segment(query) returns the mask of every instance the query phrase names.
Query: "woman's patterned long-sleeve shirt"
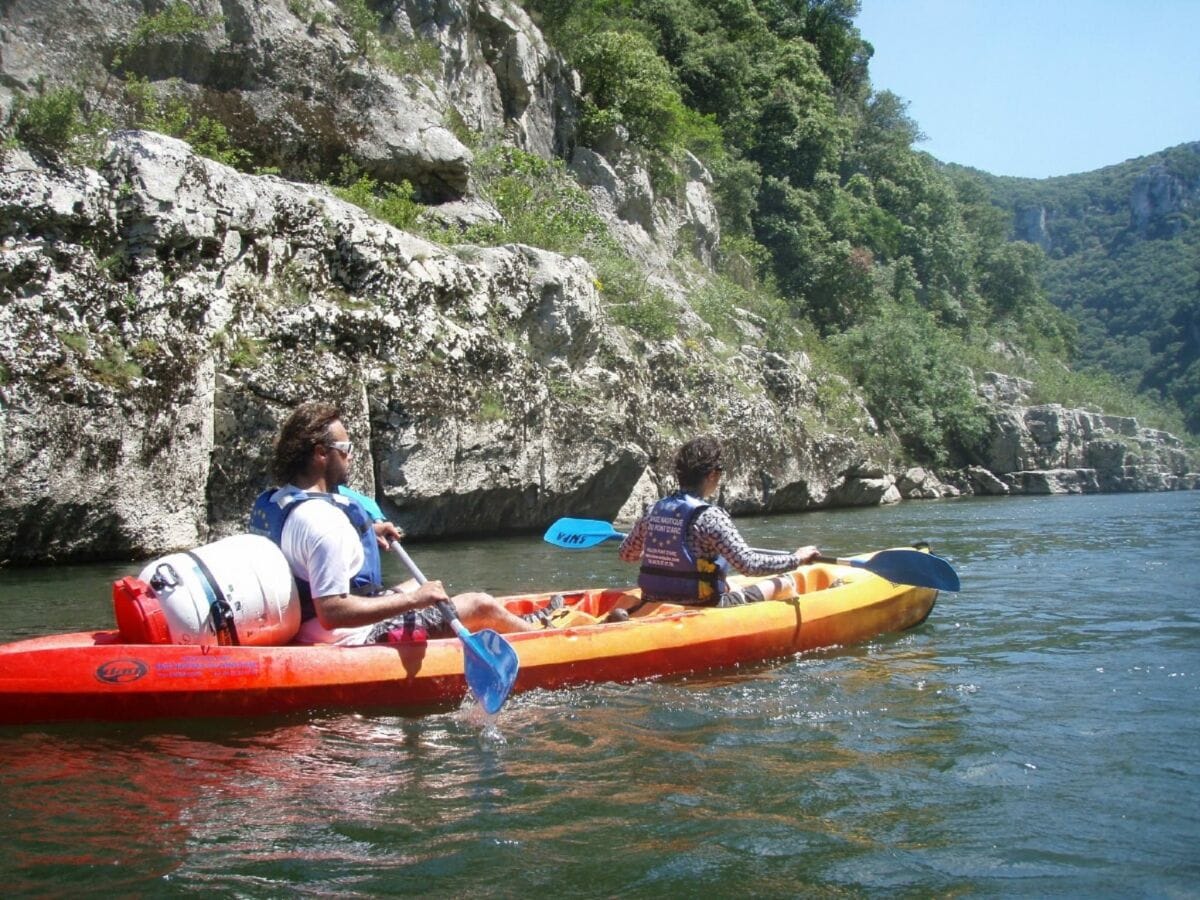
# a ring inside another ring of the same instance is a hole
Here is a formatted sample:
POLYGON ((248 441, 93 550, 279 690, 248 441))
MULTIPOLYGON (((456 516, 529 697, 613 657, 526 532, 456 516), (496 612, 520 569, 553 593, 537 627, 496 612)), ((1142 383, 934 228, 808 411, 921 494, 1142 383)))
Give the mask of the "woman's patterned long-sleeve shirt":
MULTIPOLYGON (((764 553, 753 550, 748 546, 726 511, 718 507, 710 506, 699 513, 693 521, 686 539, 687 545, 694 556, 712 559, 721 556, 739 573, 750 576, 764 576, 790 571, 804 563, 795 553, 764 553)), ((648 526, 648 517, 644 516, 637 521, 630 533, 622 542, 618 552, 623 562, 640 563, 648 526)))

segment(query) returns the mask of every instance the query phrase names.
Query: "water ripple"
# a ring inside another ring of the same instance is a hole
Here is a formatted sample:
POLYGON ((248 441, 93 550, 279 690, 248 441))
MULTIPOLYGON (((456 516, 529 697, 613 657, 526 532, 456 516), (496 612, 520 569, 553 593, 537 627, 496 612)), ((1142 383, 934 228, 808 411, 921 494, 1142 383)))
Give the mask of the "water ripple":
MULTIPOLYGON (((523 694, 492 719, 468 701, 458 710, 419 718, 329 714, 276 721, 57 727, 0 733, 3 881, 13 894, 388 895, 642 897, 716 895, 801 896, 1087 895, 1194 896, 1200 873, 1200 726, 1200 612, 1195 601, 1200 494, 903 504, 896 508, 745 520, 755 544, 792 546, 812 539, 839 553, 926 537, 959 568, 965 590, 942 597, 928 623, 912 632, 708 676, 523 694)), ((562 554, 527 538, 456 546, 420 546, 423 569, 503 590, 629 577, 609 553, 562 554)), ((8 635, 62 622, 61 592, 22 575, 4 595, 8 635)), ((105 597, 70 611, 76 628, 107 624, 105 597)))

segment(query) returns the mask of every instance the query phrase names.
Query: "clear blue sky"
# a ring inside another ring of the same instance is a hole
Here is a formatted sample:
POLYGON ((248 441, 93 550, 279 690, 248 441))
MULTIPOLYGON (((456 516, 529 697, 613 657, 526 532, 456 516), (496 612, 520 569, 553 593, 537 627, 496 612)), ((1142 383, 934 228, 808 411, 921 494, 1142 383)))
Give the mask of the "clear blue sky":
POLYGON ((861 0, 862 12, 855 21, 864 38, 875 47, 869 73, 875 90, 890 90, 909 102, 908 112, 928 139, 916 146, 943 161, 971 166, 994 174, 1041 178, 1090 171, 1200 138, 1200 0, 861 0))

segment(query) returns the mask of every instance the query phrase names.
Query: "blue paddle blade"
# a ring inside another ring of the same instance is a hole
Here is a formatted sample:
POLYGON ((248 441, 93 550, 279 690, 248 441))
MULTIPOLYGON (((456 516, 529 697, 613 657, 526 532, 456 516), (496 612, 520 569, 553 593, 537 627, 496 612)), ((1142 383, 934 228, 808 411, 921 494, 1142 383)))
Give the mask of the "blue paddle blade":
POLYGON ((568 518, 561 518, 551 525, 543 537, 546 542, 564 549, 588 549, 609 540, 624 538, 624 534, 614 529, 611 523, 599 520, 568 518))
POLYGON ((952 566, 942 558, 916 550, 901 549, 879 551, 867 560, 849 560, 850 565, 865 569, 896 584, 920 586, 946 591, 956 592, 960 591, 960 580, 952 566))
POLYGON ((354 490, 345 485, 341 485, 338 489, 338 493, 357 501, 374 521, 382 521, 385 517, 377 502, 372 498, 354 490))
POLYGON ((514 684, 519 667, 519 660, 514 649, 500 634, 490 629, 484 629, 472 634, 456 618, 453 623, 463 646, 465 676, 469 687, 478 701, 489 714, 495 714, 502 708, 514 684))

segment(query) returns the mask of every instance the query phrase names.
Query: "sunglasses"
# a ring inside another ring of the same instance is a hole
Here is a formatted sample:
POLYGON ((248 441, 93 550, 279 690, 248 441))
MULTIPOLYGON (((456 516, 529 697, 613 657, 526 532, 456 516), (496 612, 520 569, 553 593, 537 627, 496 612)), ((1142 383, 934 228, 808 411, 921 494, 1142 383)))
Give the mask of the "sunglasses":
POLYGON ((339 451, 348 457, 353 454, 353 442, 349 441, 330 441, 324 443, 325 446, 339 451))

